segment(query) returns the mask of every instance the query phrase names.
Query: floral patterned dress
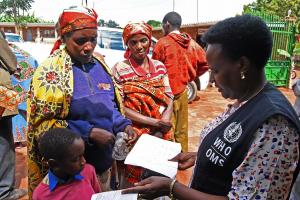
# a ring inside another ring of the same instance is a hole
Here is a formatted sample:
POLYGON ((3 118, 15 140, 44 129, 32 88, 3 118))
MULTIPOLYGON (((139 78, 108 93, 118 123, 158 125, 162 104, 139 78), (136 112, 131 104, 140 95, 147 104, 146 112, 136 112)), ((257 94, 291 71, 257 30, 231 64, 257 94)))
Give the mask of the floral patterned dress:
POLYGON ((13 127, 14 142, 21 142, 26 141, 27 129, 26 115, 27 111, 26 101, 27 99, 27 94, 29 90, 30 83, 34 72, 38 65, 37 61, 29 54, 21 49, 15 45, 11 45, 13 51, 16 56, 18 64, 17 68, 18 70, 18 75, 15 74, 11 76, 12 83, 15 91, 17 91, 20 99, 20 102, 18 106, 19 114, 13 117, 12 121, 13 127))
MULTIPOLYGON (((285 118, 279 115, 275 115, 266 120, 261 127, 257 129, 253 142, 244 160, 232 173, 233 179, 231 189, 228 195, 228 199, 237 199, 241 200, 256 199, 270 199, 274 200, 287 199, 292 181, 293 177, 293 173, 297 165, 299 157, 299 135, 293 125, 285 118)), ((201 131, 201 140, 214 129, 245 104, 245 102, 237 106, 229 105, 227 110, 212 121, 201 131)))

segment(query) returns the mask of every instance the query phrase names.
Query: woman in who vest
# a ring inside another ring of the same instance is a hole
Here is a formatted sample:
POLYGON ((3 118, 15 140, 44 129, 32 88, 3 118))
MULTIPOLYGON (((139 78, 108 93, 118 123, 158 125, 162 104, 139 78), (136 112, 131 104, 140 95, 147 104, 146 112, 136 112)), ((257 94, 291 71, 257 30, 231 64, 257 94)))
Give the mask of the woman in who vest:
POLYGON ((181 153, 173 159, 179 162, 179 169, 187 169, 196 163, 190 187, 184 185, 174 180, 163 177, 151 177, 138 183, 132 188, 126 189, 123 193, 138 192, 141 198, 150 198, 167 195, 180 199, 192 200, 229 199, 287 199, 293 182, 299 171, 298 161, 299 157, 299 137, 300 127, 298 117, 287 99, 272 85, 266 81, 264 69, 272 50, 272 36, 268 27, 260 18, 248 15, 244 15, 223 20, 210 28, 204 36, 204 42, 208 43, 206 55, 212 74, 212 79, 223 97, 235 100, 224 112, 206 126, 201 133, 202 142, 197 153, 181 153))

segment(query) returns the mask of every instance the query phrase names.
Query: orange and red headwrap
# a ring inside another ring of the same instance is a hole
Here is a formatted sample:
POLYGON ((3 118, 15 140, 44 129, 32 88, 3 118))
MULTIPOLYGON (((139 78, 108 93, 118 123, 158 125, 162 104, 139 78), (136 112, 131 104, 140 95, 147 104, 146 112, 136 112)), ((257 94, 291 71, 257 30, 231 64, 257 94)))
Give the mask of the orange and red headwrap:
POLYGON ((96 12, 92 9, 90 9, 85 7, 73 6, 75 7, 71 7, 68 9, 64 9, 62 14, 61 14, 59 18, 59 22, 60 32, 61 36, 65 34, 66 33, 71 32, 75 30, 78 30, 88 28, 97 28, 97 18, 98 16, 96 12))
POLYGON ((125 44, 127 44, 128 40, 134 35, 139 34, 145 34, 151 41, 152 33, 152 27, 146 23, 142 21, 143 22, 134 23, 130 23, 125 26, 123 33, 123 39, 125 44))
MULTIPOLYGON (((125 44, 127 45, 128 40, 134 35, 139 34, 143 34, 147 36, 149 40, 149 44, 151 44, 152 31, 152 27, 146 23, 142 21, 143 22, 130 23, 126 25, 123 31, 123 39, 125 44)), ((126 58, 128 58, 130 55, 129 49, 127 48, 125 53, 124 56, 126 58)), ((150 45, 149 46, 150 48, 150 45)))

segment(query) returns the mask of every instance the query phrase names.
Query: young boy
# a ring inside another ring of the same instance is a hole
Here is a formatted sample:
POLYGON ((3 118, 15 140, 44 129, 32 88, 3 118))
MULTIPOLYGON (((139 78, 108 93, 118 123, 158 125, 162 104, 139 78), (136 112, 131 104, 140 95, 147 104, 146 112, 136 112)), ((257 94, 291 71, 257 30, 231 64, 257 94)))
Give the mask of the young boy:
POLYGON ((91 165, 87 164, 83 156, 85 148, 84 143, 80 136, 74 134, 71 130, 64 128, 53 128, 43 134, 39 141, 39 149, 41 154, 48 163, 49 169, 48 173, 43 180, 34 191, 33 196, 33 200, 60 200, 64 199, 81 200, 90 200, 92 195, 100 192, 100 186, 97 180, 95 170, 91 165))

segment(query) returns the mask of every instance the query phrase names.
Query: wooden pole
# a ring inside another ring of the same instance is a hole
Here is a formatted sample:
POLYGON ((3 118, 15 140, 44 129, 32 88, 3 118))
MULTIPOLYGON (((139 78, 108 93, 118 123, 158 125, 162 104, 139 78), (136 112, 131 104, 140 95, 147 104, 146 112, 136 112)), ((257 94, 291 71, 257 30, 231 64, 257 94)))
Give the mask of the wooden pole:
POLYGON ((197 23, 199 23, 199 19, 198 16, 199 18, 198 13, 198 0, 197 1, 197 23))
POLYGON ((175 0, 173 0, 173 13, 175 10, 175 0))

